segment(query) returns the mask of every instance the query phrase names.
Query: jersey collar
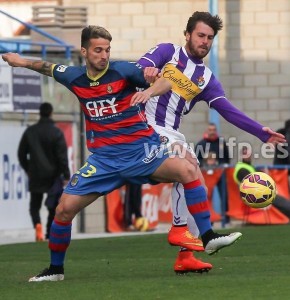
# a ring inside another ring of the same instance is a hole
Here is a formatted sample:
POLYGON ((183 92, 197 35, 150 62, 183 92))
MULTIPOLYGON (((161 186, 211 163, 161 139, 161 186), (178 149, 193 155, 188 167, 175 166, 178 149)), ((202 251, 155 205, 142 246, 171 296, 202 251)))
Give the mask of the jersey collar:
POLYGON ((184 53, 194 64, 198 65, 202 65, 204 64, 203 60, 193 56, 187 52, 185 47, 182 47, 182 49, 184 53))
POLYGON ((87 73, 88 78, 94 81, 95 81, 102 77, 107 71, 109 67, 109 61, 105 69, 97 75, 98 76, 93 77, 89 75, 88 70, 87 73))

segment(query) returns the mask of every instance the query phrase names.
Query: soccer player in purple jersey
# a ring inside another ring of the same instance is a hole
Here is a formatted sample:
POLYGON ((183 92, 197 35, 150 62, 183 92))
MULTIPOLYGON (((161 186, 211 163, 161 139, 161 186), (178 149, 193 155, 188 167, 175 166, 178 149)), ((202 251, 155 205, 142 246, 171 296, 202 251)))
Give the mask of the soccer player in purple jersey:
MULTIPOLYGON (((186 43, 184 47, 168 43, 160 44, 148 51, 138 62, 144 69, 145 78, 152 83, 161 69, 164 77, 172 77, 172 82, 178 82, 182 85, 187 87, 184 97, 173 89, 162 95, 153 97, 147 102, 145 111, 148 122, 166 141, 176 148, 177 143, 187 149, 186 158, 197 167, 200 183, 206 188, 203 176, 199 168, 195 154, 186 142, 184 135, 179 132, 181 118, 190 111, 197 102, 205 101, 210 108, 214 108, 229 122, 241 129, 254 135, 264 142, 273 142, 273 131, 261 125, 244 114, 231 104, 226 97, 221 84, 208 67, 204 65, 203 58, 209 53, 215 36, 222 27, 222 20, 217 16, 213 16, 207 12, 196 12, 189 18, 185 32, 186 43), (175 76, 172 66, 176 67, 180 73, 175 76)), ((195 258, 190 250, 195 250, 194 246, 198 243, 195 238, 199 233, 204 234, 204 229, 199 223, 202 216, 203 207, 189 209, 189 214, 184 197, 184 190, 181 184, 175 182, 172 192, 173 225, 168 236, 169 244, 180 245, 181 249, 174 265, 174 270, 178 272, 197 271, 203 268, 207 269, 204 263, 195 258), (193 235, 189 234, 188 227, 193 235)), ((139 101, 145 103, 147 99, 141 97, 139 101)))
MULTIPOLYGON (((127 182, 138 183, 180 182, 184 187, 185 198, 190 211, 195 215, 204 245, 209 255, 226 246, 233 244, 242 234, 238 232, 223 235, 215 233, 211 228, 210 217, 206 200, 206 191, 199 181, 195 165, 178 156, 170 157, 170 149, 160 141, 159 136, 146 121, 145 115, 141 105, 131 106, 131 102, 140 102, 142 98, 151 96, 160 95, 171 88, 170 82, 162 78, 156 82, 143 93, 135 93, 137 87, 147 87, 142 68, 135 64, 127 62, 109 62, 112 37, 106 29, 98 26, 87 26, 82 30, 81 41, 81 54, 87 65, 76 67, 72 66, 58 65, 43 61, 35 61, 24 58, 14 53, 3 54, 1 58, 13 67, 24 67, 38 72, 47 76, 52 76, 76 95, 78 99, 85 118, 87 146, 91 153, 84 164, 71 178, 61 197, 51 229, 49 241, 50 257, 50 266, 39 274, 29 279, 30 282, 49 281, 58 281, 64 279, 64 261, 66 252, 71 240, 71 231, 72 221, 77 213, 100 197, 123 185, 127 182)), ((275 141, 284 140, 281 136, 273 134, 275 141)))

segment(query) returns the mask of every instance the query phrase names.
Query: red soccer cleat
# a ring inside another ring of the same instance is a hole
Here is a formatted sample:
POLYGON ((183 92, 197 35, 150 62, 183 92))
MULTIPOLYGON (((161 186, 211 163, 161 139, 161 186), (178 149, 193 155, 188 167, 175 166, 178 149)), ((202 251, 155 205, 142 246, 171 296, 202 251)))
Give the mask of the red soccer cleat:
POLYGON ((190 272, 200 273, 207 272, 212 269, 212 265, 210 263, 206 263, 201 261, 194 257, 192 252, 190 251, 180 251, 174 265, 174 271, 178 274, 184 274, 190 272))
POLYGON ((168 234, 168 243, 174 246, 178 246, 194 251, 204 251, 203 242, 199 239, 194 237, 189 231, 187 226, 172 226, 168 234))

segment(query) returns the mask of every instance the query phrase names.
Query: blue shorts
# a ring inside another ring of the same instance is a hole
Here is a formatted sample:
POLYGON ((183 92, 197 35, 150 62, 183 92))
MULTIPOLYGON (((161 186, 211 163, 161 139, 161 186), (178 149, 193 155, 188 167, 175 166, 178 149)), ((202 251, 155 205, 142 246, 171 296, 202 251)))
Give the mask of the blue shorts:
POLYGON ((68 194, 79 195, 85 195, 93 193, 99 193, 104 195, 120 187, 126 183, 131 182, 129 183, 143 184, 148 183, 155 184, 158 182, 152 182, 149 178, 162 163, 169 157, 168 150, 165 145, 154 142, 148 146, 151 151, 146 151, 145 147, 140 148, 135 151, 130 151, 130 155, 126 155, 119 153, 114 156, 106 156, 95 153, 89 156, 84 165, 73 175, 64 192, 68 194))

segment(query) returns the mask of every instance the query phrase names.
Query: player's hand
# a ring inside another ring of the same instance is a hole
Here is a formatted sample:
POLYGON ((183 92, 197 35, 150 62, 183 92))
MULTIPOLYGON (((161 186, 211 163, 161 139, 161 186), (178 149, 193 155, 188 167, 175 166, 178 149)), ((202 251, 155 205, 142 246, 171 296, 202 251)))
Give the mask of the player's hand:
POLYGON ((130 103, 131 106, 134 106, 140 103, 146 103, 150 98, 152 93, 147 90, 140 92, 136 92, 132 97, 130 103))
POLYGON ((2 57, 3 61, 7 62, 10 66, 15 67, 24 67, 25 65, 25 61, 19 54, 15 53, 13 53, 9 52, 2 55, 2 57))
POLYGON ((267 143, 273 146, 278 145, 276 144, 281 144, 286 142, 285 136, 282 134, 276 132, 272 130, 268 127, 263 127, 262 129, 266 132, 270 134, 271 135, 269 139, 268 138, 267 143))
POLYGON ((158 79, 161 75, 160 70, 158 68, 152 67, 145 67, 144 72, 144 77, 147 82, 150 83, 150 84, 155 82, 157 78, 158 79))

